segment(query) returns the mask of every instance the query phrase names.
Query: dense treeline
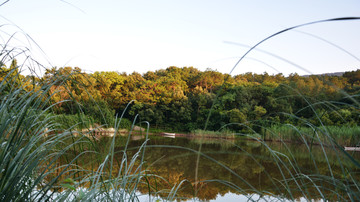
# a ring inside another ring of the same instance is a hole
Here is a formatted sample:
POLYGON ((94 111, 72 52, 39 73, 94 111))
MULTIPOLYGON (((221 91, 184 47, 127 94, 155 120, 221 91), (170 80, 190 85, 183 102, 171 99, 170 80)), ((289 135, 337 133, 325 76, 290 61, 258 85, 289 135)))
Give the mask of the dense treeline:
MULTIPOLYGON (((52 85, 48 94, 56 105, 53 109, 56 114, 76 115, 80 112, 95 123, 113 125, 115 116, 120 115, 130 101, 134 100, 125 114, 125 118, 131 118, 138 113, 140 120, 148 120, 153 128, 168 129, 179 131, 190 131, 204 128, 208 116, 211 108, 211 115, 207 124, 207 130, 217 130, 229 123, 241 123, 228 125, 227 129, 246 132, 251 128, 257 130, 262 126, 288 123, 296 125, 302 125, 304 120, 315 125, 356 125, 360 120, 356 96, 360 89, 360 70, 347 72, 342 76, 315 75, 303 77, 293 73, 287 77, 281 74, 276 75, 247 73, 240 75, 232 76, 211 70, 201 71, 192 67, 171 67, 154 72, 150 71, 142 75, 135 72, 130 74, 115 72, 96 72, 91 74, 83 72, 80 68, 65 67, 48 69, 41 78, 30 76, 20 76, 17 81, 11 81, 15 85, 24 85, 28 89, 40 88, 44 84, 52 85)), ((1 66, 1 82, 10 71, 17 75, 16 59, 8 69, 5 65, 1 66)))

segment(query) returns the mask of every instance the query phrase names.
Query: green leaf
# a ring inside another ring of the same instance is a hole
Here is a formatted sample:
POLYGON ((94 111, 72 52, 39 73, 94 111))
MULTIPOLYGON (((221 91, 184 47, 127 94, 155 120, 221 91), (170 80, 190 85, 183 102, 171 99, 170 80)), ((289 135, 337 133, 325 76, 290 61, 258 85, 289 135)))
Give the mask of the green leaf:
POLYGON ((61 184, 61 187, 73 190, 74 192, 76 190, 75 187, 69 184, 61 184))
POLYGON ((72 178, 68 178, 66 179, 62 182, 69 184, 74 184, 75 182, 72 178))

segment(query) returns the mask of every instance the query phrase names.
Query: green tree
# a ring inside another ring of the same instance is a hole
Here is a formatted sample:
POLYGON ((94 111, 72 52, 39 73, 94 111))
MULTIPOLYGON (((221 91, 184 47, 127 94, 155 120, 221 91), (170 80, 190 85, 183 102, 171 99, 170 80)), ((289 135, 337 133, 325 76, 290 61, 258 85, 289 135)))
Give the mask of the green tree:
POLYGON ((360 80, 360 70, 358 69, 359 70, 349 72, 345 72, 343 76, 344 77, 348 79, 348 81, 351 85, 352 88, 354 84, 359 82, 360 80))

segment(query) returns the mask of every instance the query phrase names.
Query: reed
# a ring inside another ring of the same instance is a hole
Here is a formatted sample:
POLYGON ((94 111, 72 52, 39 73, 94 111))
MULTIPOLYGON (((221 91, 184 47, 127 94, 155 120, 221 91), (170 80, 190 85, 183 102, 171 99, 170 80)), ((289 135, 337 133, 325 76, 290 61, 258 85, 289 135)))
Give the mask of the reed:
MULTIPOLYGON (((52 87, 66 83, 71 77, 52 78, 45 82, 36 82, 35 86, 33 77, 26 78, 20 74, 22 70, 28 64, 17 65, 10 68, 3 68, 3 64, 14 59, 11 55, 15 54, 14 49, 7 50, 6 44, 1 51, 0 104, 0 201, 71 201, 75 200, 82 201, 96 200, 119 201, 133 200, 137 198, 136 189, 145 173, 142 165, 145 152, 146 140, 135 155, 128 161, 126 146, 123 151, 115 151, 115 137, 120 126, 131 127, 128 141, 124 144, 127 145, 136 120, 132 123, 122 117, 117 117, 114 124, 115 134, 105 154, 99 154, 99 147, 91 136, 93 130, 88 128, 95 122, 83 114, 79 103, 75 115, 54 115, 55 106, 67 102, 76 102, 74 99, 51 103, 51 98, 57 92, 51 93, 52 87), (79 166, 79 158, 86 155, 94 155, 99 167, 88 170, 79 166), (115 153, 123 153, 122 160, 115 159, 115 153), (119 169, 114 173, 115 164, 120 165, 119 169), (81 130, 85 128, 89 130, 81 130)), ((105 124, 99 128, 109 125, 105 124)), ((30 58, 28 54, 24 56, 30 58)))
POLYGON ((47 198, 50 188, 55 184, 56 179, 46 181, 45 178, 56 169, 56 161, 60 156, 66 152, 67 148, 56 150, 55 147, 68 137, 66 133, 60 133, 48 138, 45 142, 43 138, 56 128, 56 123, 53 122, 54 116, 45 114, 50 108, 44 108, 44 104, 43 100, 46 100, 46 92, 50 89, 45 87, 40 91, 24 91, 26 86, 13 84, 20 76, 14 68, 5 76, 0 85, 0 112, 1 116, 0 123, 0 142, 1 146, 0 153, 1 158, 0 163, 0 200, 5 201, 16 201, 42 199, 47 198), (44 189, 36 190, 41 185, 44 189))
POLYGON ((265 129, 262 136, 265 140, 276 141, 301 142, 303 141, 302 137, 306 137, 306 142, 311 142, 313 137, 315 133, 318 133, 320 139, 322 143, 326 144, 330 144, 329 139, 326 137, 331 137, 332 141, 334 141, 343 146, 358 146, 360 139, 360 128, 357 126, 332 126, 310 127, 296 127, 292 125, 273 125, 273 126, 265 129))

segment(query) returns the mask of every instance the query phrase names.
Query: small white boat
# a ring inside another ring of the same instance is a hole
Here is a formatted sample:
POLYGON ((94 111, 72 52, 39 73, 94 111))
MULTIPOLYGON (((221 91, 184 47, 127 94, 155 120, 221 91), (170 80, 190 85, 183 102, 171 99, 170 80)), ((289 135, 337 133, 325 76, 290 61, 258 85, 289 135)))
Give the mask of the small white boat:
POLYGON ((161 133, 162 136, 166 137, 175 138, 176 134, 174 133, 161 133))
POLYGON ((347 151, 360 151, 360 147, 345 147, 344 150, 347 151))

